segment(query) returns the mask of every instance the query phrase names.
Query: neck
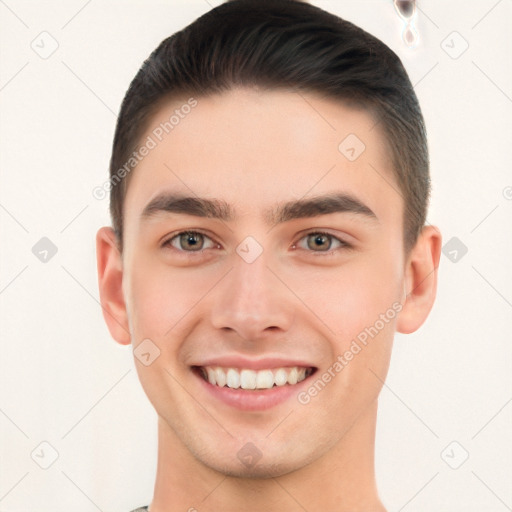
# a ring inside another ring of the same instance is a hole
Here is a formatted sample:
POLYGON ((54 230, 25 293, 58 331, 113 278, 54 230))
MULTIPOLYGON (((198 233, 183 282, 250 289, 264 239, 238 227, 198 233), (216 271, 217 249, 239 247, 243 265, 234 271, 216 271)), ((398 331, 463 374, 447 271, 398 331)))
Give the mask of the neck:
POLYGON ((279 477, 263 479, 230 477, 208 467, 191 454, 160 416, 158 422, 158 457, 156 481, 150 512, 168 512, 183 511, 198 512, 239 511, 254 512, 264 510, 268 512, 295 512, 301 508, 307 510, 328 510, 334 512, 386 512, 378 497, 374 469, 374 454, 377 401, 375 401, 358 419, 338 444, 326 454, 308 465, 279 477))

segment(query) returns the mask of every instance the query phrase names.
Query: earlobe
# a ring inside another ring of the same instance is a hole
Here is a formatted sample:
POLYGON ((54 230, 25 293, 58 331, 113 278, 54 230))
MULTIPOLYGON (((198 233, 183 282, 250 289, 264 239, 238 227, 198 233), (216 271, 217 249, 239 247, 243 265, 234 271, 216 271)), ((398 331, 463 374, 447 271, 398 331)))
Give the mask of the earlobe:
POLYGON ((101 304, 105 321, 112 336, 118 343, 126 345, 131 343, 129 328, 128 316, 122 288, 123 276, 122 258, 118 248, 116 236, 111 227, 102 227, 98 232, 96 236, 96 246, 98 281, 101 304))
POLYGON ((423 324, 432 308, 436 296, 438 268, 440 259, 442 238, 438 228, 434 226, 425 226, 420 234, 416 243, 410 254, 406 265, 405 274, 406 299, 397 321, 397 331, 406 334, 414 332, 423 324))

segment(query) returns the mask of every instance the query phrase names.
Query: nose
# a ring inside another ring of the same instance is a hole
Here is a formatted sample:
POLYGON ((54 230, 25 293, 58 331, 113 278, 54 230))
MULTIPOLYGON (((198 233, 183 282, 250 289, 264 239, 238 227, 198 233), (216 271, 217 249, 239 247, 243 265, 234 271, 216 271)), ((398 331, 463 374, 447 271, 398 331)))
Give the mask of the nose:
POLYGON ((277 276, 275 271, 268 268, 265 252, 252 263, 248 263, 241 258, 235 259, 234 266, 217 287, 212 314, 212 324, 216 328, 235 332, 246 341, 256 341, 266 336, 272 332, 285 332, 289 330, 293 320, 294 313, 293 302, 290 297, 291 293, 277 276))

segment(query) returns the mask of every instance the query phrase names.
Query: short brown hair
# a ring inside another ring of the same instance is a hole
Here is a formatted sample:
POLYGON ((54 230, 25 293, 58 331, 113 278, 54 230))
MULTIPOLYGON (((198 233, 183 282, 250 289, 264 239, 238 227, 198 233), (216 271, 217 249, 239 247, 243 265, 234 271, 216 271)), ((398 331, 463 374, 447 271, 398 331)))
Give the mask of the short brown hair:
POLYGON ((430 192, 429 159, 424 121, 414 89, 398 56, 380 40, 353 24, 310 4, 293 0, 231 0, 211 10, 183 29, 161 42, 144 63, 132 81, 123 100, 116 128, 110 165, 110 209, 113 225, 121 251, 123 234, 123 206, 131 173, 123 173, 123 179, 119 180, 119 172, 138 145, 151 119, 162 103, 174 97, 188 94, 199 97, 227 91, 238 86, 254 86, 263 88, 318 93, 324 97, 350 102, 366 109, 375 116, 388 145, 395 175, 404 201, 404 248, 406 252, 413 246, 425 222, 430 192))

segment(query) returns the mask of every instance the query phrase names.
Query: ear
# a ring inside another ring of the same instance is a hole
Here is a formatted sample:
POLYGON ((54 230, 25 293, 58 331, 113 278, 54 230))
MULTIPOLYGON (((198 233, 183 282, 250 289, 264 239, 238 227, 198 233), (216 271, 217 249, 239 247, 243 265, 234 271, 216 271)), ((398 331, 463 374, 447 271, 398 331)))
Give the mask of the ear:
POLYGON ((118 240, 112 228, 108 227, 102 227, 98 232, 96 236, 96 245, 98 280, 100 296, 100 301, 102 308, 104 317, 111 335, 117 342, 123 345, 128 345, 131 341, 129 329, 128 316, 122 288, 123 275, 122 258, 118 246, 118 240))
POLYGON ((403 308, 398 317, 396 327, 398 332, 406 334, 414 332, 423 324, 432 308, 435 299, 437 288, 437 277, 441 251, 442 237, 437 227, 433 226, 425 226, 420 235, 407 260, 405 271, 405 289, 406 297, 403 308))

